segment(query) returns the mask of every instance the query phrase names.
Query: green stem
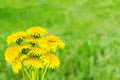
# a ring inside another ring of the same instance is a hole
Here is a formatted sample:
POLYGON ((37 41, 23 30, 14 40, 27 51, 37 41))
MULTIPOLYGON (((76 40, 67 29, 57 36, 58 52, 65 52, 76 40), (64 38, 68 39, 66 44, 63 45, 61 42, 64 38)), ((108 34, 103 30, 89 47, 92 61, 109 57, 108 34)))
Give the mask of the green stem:
POLYGON ((31 80, 30 74, 28 72, 24 67, 23 69, 28 77, 29 79, 30 80, 31 80))
POLYGON ((25 80, 25 76, 23 68, 22 71, 23 80, 25 80))
POLYGON ((34 71, 32 71, 32 79, 30 80, 35 80, 34 77, 34 71))
POLYGON ((32 80, 36 80, 37 78, 37 73, 36 75, 37 70, 33 70, 32 73, 32 80))
POLYGON ((36 80, 39 80, 39 69, 36 69, 36 80))
POLYGON ((47 70, 47 66, 46 65, 45 69, 42 69, 41 80, 44 80, 44 77, 47 70))

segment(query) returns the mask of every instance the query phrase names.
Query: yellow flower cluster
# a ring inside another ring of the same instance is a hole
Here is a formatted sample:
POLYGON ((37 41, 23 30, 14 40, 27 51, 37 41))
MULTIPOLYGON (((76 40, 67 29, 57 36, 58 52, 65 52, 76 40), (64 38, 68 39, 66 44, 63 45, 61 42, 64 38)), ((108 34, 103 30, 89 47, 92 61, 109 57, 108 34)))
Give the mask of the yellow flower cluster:
POLYGON ((45 67, 53 69, 58 68, 60 64, 59 58, 53 54, 55 51, 56 53, 56 51, 58 47, 63 48, 64 48, 65 44, 56 36, 52 35, 47 35, 47 31, 43 28, 38 26, 34 27, 29 28, 27 31, 22 31, 14 33, 7 37, 7 42, 9 46, 6 50, 5 54, 5 58, 8 63, 12 64, 12 68, 15 73, 18 73, 23 67, 29 69, 44 69, 45 67))

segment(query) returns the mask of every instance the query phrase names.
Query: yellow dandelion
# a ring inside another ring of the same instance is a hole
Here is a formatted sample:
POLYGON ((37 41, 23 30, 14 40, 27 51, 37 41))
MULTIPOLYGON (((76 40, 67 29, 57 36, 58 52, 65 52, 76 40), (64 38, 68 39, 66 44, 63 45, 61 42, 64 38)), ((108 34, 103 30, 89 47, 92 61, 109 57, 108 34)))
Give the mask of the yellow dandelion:
POLYGON ((7 47, 5 54, 5 58, 7 62, 12 63, 15 59, 16 58, 17 58, 20 52, 20 50, 18 46, 12 46, 8 48, 7 47))
POLYGON ((27 42, 36 43, 37 43, 39 39, 32 37, 28 36, 23 39, 27 42))
POLYGON ((27 33, 31 35, 38 36, 38 37, 43 35, 47 34, 47 31, 45 29, 38 26, 34 27, 32 27, 27 30, 27 33))
POLYGON ((39 56, 45 53, 45 50, 41 48, 31 48, 31 49, 28 54, 31 55, 35 56, 39 56))
POLYGON ((49 35, 51 36, 47 36, 40 39, 38 43, 41 47, 47 50, 51 50, 55 52, 58 45, 60 48, 64 48, 65 44, 57 37, 53 35, 49 35))
POLYGON ((47 66, 48 66, 48 68, 54 69, 59 67, 60 63, 60 62, 57 56, 56 56, 52 54, 46 54, 42 56, 42 60, 44 65, 47 66))
POLYGON ((21 40, 26 36, 28 35, 23 31, 19 31, 21 32, 14 33, 7 37, 7 41, 8 45, 13 42, 17 42, 17 40, 21 39, 21 40))
POLYGON ((18 73, 19 71, 20 69, 21 71, 22 66, 21 61, 19 59, 17 60, 16 61, 12 63, 12 68, 13 72, 18 73))
POLYGON ((36 69, 41 68, 43 68, 43 66, 40 60, 36 58, 29 58, 25 60, 24 59, 23 65, 27 67, 28 68, 33 67, 34 68, 38 68, 36 69))
POLYGON ((65 44, 61 41, 59 37, 53 35, 49 35, 51 36, 48 36, 48 40, 50 43, 54 43, 55 44, 61 48, 64 48, 65 44))

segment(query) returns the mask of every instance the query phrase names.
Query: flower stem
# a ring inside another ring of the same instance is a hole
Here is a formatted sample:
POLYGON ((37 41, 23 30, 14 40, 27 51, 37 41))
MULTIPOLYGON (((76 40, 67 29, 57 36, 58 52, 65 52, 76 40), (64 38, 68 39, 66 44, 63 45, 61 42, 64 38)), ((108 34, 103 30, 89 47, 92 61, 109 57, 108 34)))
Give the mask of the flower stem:
POLYGON ((36 80, 39 80, 39 69, 36 69, 35 74, 36 72, 36 80))
POLYGON ((44 77, 47 70, 47 65, 43 70, 42 68, 41 80, 44 80, 44 77))
MULTIPOLYGON (((30 74, 28 72, 25 68, 23 68, 24 72, 25 72, 29 79, 30 80, 31 80, 30 74)), ((25 74, 22 75, 25 76, 25 74)), ((23 78, 23 80, 24 80, 24 79, 23 78)))
POLYGON ((23 80, 25 80, 25 76, 23 68, 22 71, 23 80))
POLYGON ((30 80, 35 80, 35 74, 33 70, 32 72, 32 79, 30 80))

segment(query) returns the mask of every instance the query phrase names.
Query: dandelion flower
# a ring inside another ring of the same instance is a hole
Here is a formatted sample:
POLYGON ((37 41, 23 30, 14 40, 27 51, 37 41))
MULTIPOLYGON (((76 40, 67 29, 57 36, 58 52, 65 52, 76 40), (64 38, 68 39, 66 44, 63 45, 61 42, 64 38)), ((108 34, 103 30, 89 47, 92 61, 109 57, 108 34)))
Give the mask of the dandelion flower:
POLYGON ((39 37, 48 33, 47 32, 45 29, 38 26, 34 27, 32 27, 27 30, 27 33, 31 35, 33 35, 39 37))
POLYGON ((59 67, 60 63, 60 62, 57 56, 56 56, 52 54, 46 54, 42 56, 42 60, 44 65, 47 66, 48 66, 48 68, 54 69, 59 67))
POLYGON ((8 48, 7 47, 5 54, 5 58, 7 62, 11 63, 15 60, 16 56, 17 58, 20 52, 20 50, 18 46, 12 46, 8 48))
POLYGON ((16 61, 12 63, 12 66, 13 72, 18 73, 19 71, 20 69, 21 71, 22 66, 21 61, 19 59, 17 60, 16 61))
POLYGON ((27 34, 23 31, 19 31, 21 32, 14 33, 7 37, 7 41, 8 45, 13 42, 17 42, 20 38, 22 40, 26 35, 27 34))
POLYGON ((64 48, 65 44, 57 37, 53 35, 49 35, 51 36, 47 36, 40 39, 38 43, 41 47, 47 50, 51 50, 55 52, 58 45, 60 48, 64 48))
POLYGON ((45 50, 41 48, 31 48, 30 52, 29 50, 29 55, 38 56, 39 56, 45 53, 45 50))
POLYGON ((36 58, 30 58, 26 59, 23 63, 23 65, 27 67, 28 68, 33 67, 34 68, 38 68, 36 69, 41 68, 43 68, 43 66, 40 60, 36 58))
POLYGON ((23 39, 27 42, 36 43, 38 42, 38 39, 33 37, 28 36, 23 39))

